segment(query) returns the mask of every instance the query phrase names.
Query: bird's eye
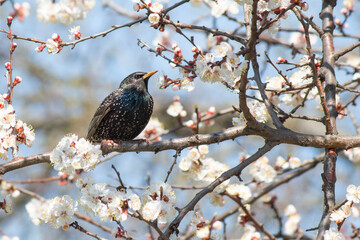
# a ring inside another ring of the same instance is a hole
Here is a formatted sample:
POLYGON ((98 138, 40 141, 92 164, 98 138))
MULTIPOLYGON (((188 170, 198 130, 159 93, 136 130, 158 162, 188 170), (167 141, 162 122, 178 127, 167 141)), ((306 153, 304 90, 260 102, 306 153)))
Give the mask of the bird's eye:
POLYGON ((139 74, 137 74, 136 73, 135 78, 140 79, 141 79, 143 75, 139 74))

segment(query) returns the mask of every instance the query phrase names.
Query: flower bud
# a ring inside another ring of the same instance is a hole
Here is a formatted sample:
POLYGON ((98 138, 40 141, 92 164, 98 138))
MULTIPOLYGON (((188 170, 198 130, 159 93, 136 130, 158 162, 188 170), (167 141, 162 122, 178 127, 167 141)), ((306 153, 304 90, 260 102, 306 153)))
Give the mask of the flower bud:
POLYGON ((5 65, 5 69, 9 71, 11 66, 10 62, 6 62, 5 65))
POLYGON ((12 16, 8 16, 7 19, 7 25, 10 26, 11 26, 13 18, 12 16))
POLYGON ((11 46, 11 52, 12 52, 16 49, 17 45, 17 43, 13 43, 11 46))
POLYGON ((8 93, 6 93, 2 95, 4 100, 6 100, 8 103, 10 100, 10 98, 8 93))
POLYGON ((277 61, 278 59, 278 63, 287 63, 287 60, 282 57, 278 57, 277 61))
POLYGON ((40 44, 42 45, 38 45, 35 49, 36 53, 37 51, 38 53, 43 51, 43 49, 47 46, 44 44, 40 44))
POLYGON ((18 76, 16 76, 14 80, 13 85, 15 86, 21 82, 22 80, 22 78, 18 76))

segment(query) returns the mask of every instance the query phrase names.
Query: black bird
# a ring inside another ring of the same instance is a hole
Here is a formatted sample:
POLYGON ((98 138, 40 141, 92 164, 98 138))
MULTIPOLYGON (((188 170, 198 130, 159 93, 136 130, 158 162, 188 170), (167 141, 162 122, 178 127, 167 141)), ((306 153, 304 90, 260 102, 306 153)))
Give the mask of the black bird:
POLYGON ((114 141, 131 140, 141 133, 146 126, 151 116, 153 109, 153 100, 148 91, 148 79, 158 71, 146 72, 135 72, 126 77, 120 84, 119 88, 106 97, 96 111, 89 126, 87 138, 88 139, 94 142, 99 142, 103 140, 110 140, 114 141))

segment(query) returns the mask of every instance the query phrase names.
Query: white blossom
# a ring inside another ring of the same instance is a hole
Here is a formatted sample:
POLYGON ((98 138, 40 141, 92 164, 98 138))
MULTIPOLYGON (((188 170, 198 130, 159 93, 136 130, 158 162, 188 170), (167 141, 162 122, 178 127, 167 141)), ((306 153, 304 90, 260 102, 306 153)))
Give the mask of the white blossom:
POLYGON ((81 189, 78 200, 80 206, 84 211, 88 213, 92 213, 93 215, 98 216, 103 220, 109 220, 111 219, 111 215, 107 210, 107 205, 105 204, 109 203, 109 201, 110 191, 106 186, 106 184, 102 183, 95 183, 91 184, 88 184, 81 188, 81 189))
POLYGON ((269 183, 273 181, 277 174, 273 167, 268 164, 268 160, 266 157, 262 157, 260 158, 252 164, 250 166, 249 173, 254 177, 256 181, 261 182, 269 183))
POLYGON ((214 1, 207 1, 211 8, 211 13, 214 17, 219 18, 221 15, 227 11, 232 14, 237 14, 239 11, 237 4, 234 1, 230 0, 217 0, 216 2, 214 1))
POLYGON ((347 200, 355 203, 359 203, 360 201, 360 186, 350 185, 347 187, 347 191, 346 198, 347 200))
POLYGON ((7 151, 10 149, 16 149, 22 143, 26 144, 29 147, 31 147, 33 142, 35 139, 35 134, 31 126, 29 126, 25 123, 18 119, 17 118, 13 106, 4 102, 4 98, 0 95, 0 158, 8 159, 7 151))
POLYGON ((57 2, 53 2, 52 0, 37 0, 38 7, 37 12, 37 16, 40 21, 47 23, 51 22, 53 23, 57 23, 59 22, 63 24, 70 25, 76 20, 82 19, 86 17, 88 11, 89 11, 93 8, 95 4, 95 0, 61 0, 57 2))
POLYGON ((59 46, 60 48, 60 44, 52 39, 53 38, 51 38, 47 40, 46 43, 47 50, 49 54, 52 53, 52 54, 56 54, 60 51, 59 46))
POLYGON ((250 188, 246 186, 243 184, 231 184, 226 188, 226 192, 231 195, 233 196, 237 196, 242 199, 246 200, 250 198, 252 195, 250 188))
POLYGON ((20 191, 13 185, 4 180, 1 180, 1 195, 4 196, 9 194, 12 198, 16 198, 20 196, 20 191))
POLYGON ((69 33, 70 31, 69 39, 71 40, 75 40, 79 39, 81 35, 80 32, 80 26, 75 26, 71 28, 70 27, 69 33))
POLYGON ((176 197, 173 191, 169 184, 163 183, 153 184, 143 193, 142 200, 144 204, 142 210, 142 214, 145 220, 152 221, 157 220, 161 224, 169 222, 176 213, 175 206, 176 197))
POLYGON ((8 195, 4 195, 6 196, 2 198, 2 202, 3 206, 2 207, 6 214, 12 214, 13 208, 13 203, 14 205, 13 198, 10 194, 6 194, 8 195))
POLYGON ((232 48, 230 44, 226 42, 222 41, 224 42, 221 42, 218 46, 217 44, 214 48, 214 57, 217 58, 222 58, 226 56, 226 55, 232 51, 232 48))
POLYGON ((279 168, 285 169, 289 168, 290 165, 288 161, 286 161, 283 157, 279 156, 278 156, 276 161, 275 166, 279 168))
POLYGON ((324 240, 345 240, 345 238, 343 234, 339 232, 338 232, 337 228, 330 228, 330 229, 325 231, 324 238, 324 240))
POLYGON ((149 15, 148 18, 149 22, 153 25, 157 24, 160 20, 160 15, 156 13, 153 13, 149 15))
POLYGON ((286 222, 285 221, 284 231, 286 234, 291 235, 296 234, 294 233, 298 230, 301 217, 297 212, 297 211, 294 205, 290 204, 285 209, 285 213, 284 213, 288 218, 286 222))
POLYGON ((152 12, 157 13, 161 13, 161 12, 163 9, 163 5, 157 2, 153 3, 152 2, 150 9, 152 12))
POLYGON ((208 145, 200 145, 199 147, 198 145, 198 150, 201 155, 201 156, 205 155, 209 153, 209 149, 208 145))
POLYGON ((136 211, 140 210, 141 204, 141 203, 140 199, 138 195, 127 192, 126 193, 118 191, 111 199, 108 205, 109 211, 111 215, 115 220, 119 221, 123 221, 127 220, 128 212, 133 213, 136 211))
POLYGON ((78 140, 78 136, 74 135, 65 136, 59 143, 55 149, 51 152, 50 157, 50 161, 54 166, 55 170, 64 172, 68 174, 72 174, 75 170, 79 170, 81 169, 87 172, 91 170, 99 163, 102 152, 99 145, 93 145, 88 141, 83 138, 79 139, 78 140))
MULTIPOLYGON (((191 90, 192 92, 195 88, 195 85, 193 79, 189 77, 183 77, 180 82, 182 88, 185 89, 190 92, 191 90)), ((181 69, 180 67, 179 69, 181 69)))
POLYGON ((291 169, 293 169, 297 168, 301 166, 301 160, 299 158, 295 157, 290 157, 289 160, 289 164, 291 169))
POLYGON ((175 96, 172 104, 170 105, 169 106, 166 112, 171 116, 174 117, 179 117, 177 116, 185 117, 187 114, 182 105, 180 102, 180 98, 176 96, 175 96))
POLYGON ((42 220, 42 212, 45 205, 45 203, 35 198, 32 198, 31 201, 26 204, 25 207, 26 210, 29 215, 31 222, 36 225, 40 225, 42 223, 41 218, 42 220))
POLYGON ((352 210, 350 204, 352 204, 348 202, 342 206, 338 209, 334 210, 333 211, 330 216, 330 220, 335 222, 337 223, 341 223, 342 221, 350 216, 352 212, 352 210))
POLYGON ((352 148, 344 151, 345 156, 351 161, 356 163, 360 162, 360 147, 354 147, 356 148, 352 148))
POLYGON ((244 232, 240 239, 241 240, 259 240, 262 238, 260 238, 261 236, 259 232, 257 232, 255 227, 248 223, 246 223, 244 228, 244 232))
POLYGON ((58 196, 48 201, 42 212, 42 219, 45 223, 49 223, 49 225, 53 228, 58 228, 63 227, 61 228, 66 229, 68 228, 70 223, 73 222, 73 216, 77 208, 77 202, 69 196, 65 195, 61 197, 58 196))

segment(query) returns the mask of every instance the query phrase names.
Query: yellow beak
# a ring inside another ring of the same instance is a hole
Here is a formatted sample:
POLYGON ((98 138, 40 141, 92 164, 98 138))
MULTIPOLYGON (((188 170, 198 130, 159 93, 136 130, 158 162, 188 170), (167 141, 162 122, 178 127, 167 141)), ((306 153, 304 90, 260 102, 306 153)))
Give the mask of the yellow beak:
POLYGON ((158 72, 156 71, 153 71, 146 73, 143 77, 144 80, 150 77, 156 73, 158 72))

